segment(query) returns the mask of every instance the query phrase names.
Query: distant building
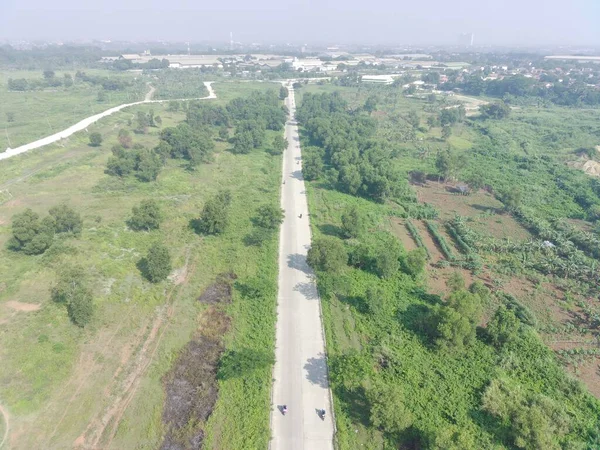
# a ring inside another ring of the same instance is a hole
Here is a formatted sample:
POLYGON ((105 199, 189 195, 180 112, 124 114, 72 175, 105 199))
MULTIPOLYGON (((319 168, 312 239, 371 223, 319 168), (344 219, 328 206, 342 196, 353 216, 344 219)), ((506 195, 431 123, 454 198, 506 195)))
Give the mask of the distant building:
POLYGON ((382 84, 387 85, 392 84, 394 80, 393 79, 391 75, 363 75, 361 79, 362 82, 367 83, 382 84))

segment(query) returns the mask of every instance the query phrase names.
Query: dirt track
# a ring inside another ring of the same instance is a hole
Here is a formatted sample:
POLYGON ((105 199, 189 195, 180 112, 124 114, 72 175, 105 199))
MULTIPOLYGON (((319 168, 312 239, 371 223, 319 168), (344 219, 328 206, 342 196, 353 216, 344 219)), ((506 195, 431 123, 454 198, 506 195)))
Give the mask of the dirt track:
POLYGON ((9 423, 9 415, 7 411, 0 404, 0 414, 2 417, 4 421, 5 427, 4 433, 1 440, 0 441, 0 449, 2 448, 8 437, 10 428, 9 423))

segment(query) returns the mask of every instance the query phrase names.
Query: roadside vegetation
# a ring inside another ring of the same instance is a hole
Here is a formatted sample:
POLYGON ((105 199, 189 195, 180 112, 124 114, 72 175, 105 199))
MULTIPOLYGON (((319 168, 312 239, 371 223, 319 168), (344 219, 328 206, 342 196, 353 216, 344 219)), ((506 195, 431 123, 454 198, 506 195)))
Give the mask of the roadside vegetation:
POLYGON ((598 364, 593 348, 598 326, 590 316, 598 292, 597 207, 600 203, 600 183, 568 164, 582 148, 597 146, 598 112, 551 108, 540 110, 525 108, 507 113, 504 106, 483 108, 481 116, 468 115, 452 100, 406 92, 400 85, 381 87, 336 87, 326 84, 303 86, 298 109, 314 239, 308 261, 316 271, 323 308, 340 448, 415 448, 444 449, 517 448, 593 448, 600 445, 600 407, 597 375, 589 375, 598 364), (563 350, 560 343, 573 340, 578 351, 563 350), (569 368, 586 383, 575 380, 569 368), (586 360, 592 370, 583 371, 586 360))
MULTIPOLYGON (((90 127, 90 133, 100 133, 102 144, 90 147, 87 133, 77 133, 64 146, 54 145, 3 162, 0 172, 0 270, 3 275, 0 284, 0 319, 6 332, 2 355, 0 398, 11 414, 11 432, 20 433, 15 448, 84 445, 107 448, 157 447, 172 442, 204 443, 205 447, 265 448, 269 438, 269 399, 274 332, 277 264, 277 227, 282 213, 274 208, 279 190, 281 159, 270 150, 275 136, 281 133, 285 115, 276 89, 268 94, 269 85, 261 84, 256 94, 244 85, 233 118, 227 100, 217 99, 205 107, 192 102, 174 112, 169 104, 145 105, 111 116, 90 127), (218 136, 223 125, 233 134, 246 119, 263 128, 264 140, 248 152, 235 155, 232 142, 218 136), (175 386, 195 392, 194 408, 186 408, 179 400, 181 393, 175 386), (204 371, 189 379, 186 368, 195 361, 205 361, 204 371), (154 117, 154 123, 139 131, 137 116, 154 117), (32 416, 37 427, 30 427, 32 416)), ((223 90, 236 99, 235 85, 223 90)))

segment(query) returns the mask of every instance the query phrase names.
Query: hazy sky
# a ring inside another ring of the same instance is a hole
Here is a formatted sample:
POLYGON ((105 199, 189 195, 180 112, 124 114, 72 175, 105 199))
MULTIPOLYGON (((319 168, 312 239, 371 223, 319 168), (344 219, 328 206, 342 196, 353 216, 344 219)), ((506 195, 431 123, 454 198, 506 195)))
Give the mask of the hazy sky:
POLYGON ((124 39, 131 40, 228 41, 231 30, 235 39, 244 42, 316 42, 411 44, 456 44, 458 34, 465 32, 475 32, 475 43, 483 45, 552 45, 569 44, 600 45, 600 0, 312 0, 306 1, 244 0, 71 0, 0 0, 0 39, 124 39))

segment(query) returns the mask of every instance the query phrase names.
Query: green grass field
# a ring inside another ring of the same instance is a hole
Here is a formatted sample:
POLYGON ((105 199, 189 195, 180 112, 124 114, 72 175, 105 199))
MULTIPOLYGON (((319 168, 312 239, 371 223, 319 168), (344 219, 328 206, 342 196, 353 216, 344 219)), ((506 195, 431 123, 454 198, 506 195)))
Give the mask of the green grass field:
MULTIPOLYGON (((3 331, 3 344, 0 350, 0 402, 11 412, 11 449, 50 447, 69 448, 76 443, 107 448, 158 448, 162 438, 163 375, 168 372, 178 352, 196 330, 206 307, 196 299, 220 272, 233 271, 241 284, 260 276, 269 288, 269 294, 249 301, 234 289, 233 303, 225 308, 234 325, 225 340, 227 349, 272 352, 274 339, 277 237, 260 247, 246 245, 243 238, 254 229, 250 220, 259 204, 278 201, 281 159, 259 149, 247 155, 234 155, 226 151, 228 144, 218 141, 215 161, 188 172, 180 161, 170 160, 155 183, 121 180, 104 174, 105 164, 120 128, 127 128, 127 120, 139 109, 146 111, 151 108, 145 105, 112 115, 89 128, 105 136, 101 148, 88 147, 86 132, 75 134, 60 146, 55 145, 4 161, 0 166, 0 321, 3 331), (57 243, 42 256, 27 256, 6 250, 12 216, 29 208, 42 214, 63 200, 79 211, 85 221, 82 236, 57 243), (93 322, 83 330, 70 324, 64 309, 52 303, 48 291, 56 279, 55 270, 67 264, 81 265, 91 277, 97 311, 93 322), (189 221, 198 217, 205 200, 220 189, 230 189, 233 196, 228 232, 218 237, 200 237, 190 229, 189 221), (154 286, 142 278, 135 264, 153 242, 162 241, 170 249, 174 267, 184 274, 181 283, 164 282, 154 286), (158 201, 166 218, 159 231, 134 233, 125 226, 133 205, 149 197, 158 201)), ((220 392, 215 411, 205 429, 207 437, 204 448, 265 448, 269 439, 270 367, 263 367, 241 377, 220 381, 220 392)), ((216 84, 218 104, 268 84, 216 84)), ((184 118, 182 114, 167 111, 167 104, 150 106, 163 120, 163 126, 173 125, 184 118)), ((150 146, 156 145, 158 129, 151 129, 148 135, 134 135, 134 142, 150 146)))

